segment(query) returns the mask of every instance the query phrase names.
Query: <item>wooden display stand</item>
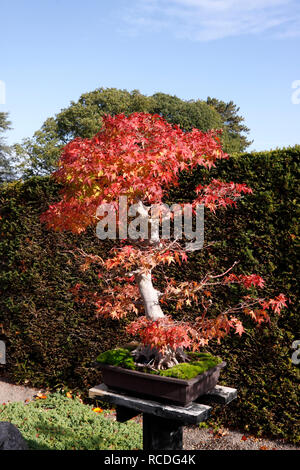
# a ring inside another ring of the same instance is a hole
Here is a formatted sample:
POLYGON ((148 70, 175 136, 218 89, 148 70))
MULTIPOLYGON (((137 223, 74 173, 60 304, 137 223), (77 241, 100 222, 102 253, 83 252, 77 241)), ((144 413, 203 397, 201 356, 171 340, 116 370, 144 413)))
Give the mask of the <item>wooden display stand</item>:
POLYGON ((237 397, 237 390, 232 388, 218 385, 211 391, 205 395, 200 397, 192 403, 184 407, 171 404, 161 403, 154 401, 129 395, 124 392, 120 391, 109 390, 106 385, 102 384, 89 389, 89 398, 98 398, 116 406, 117 416, 117 422, 124 422, 142 413, 143 415, 143 450, 182 450, 183 425, 195 425, 208 419, 212 408, 208 403, 218 403, 224 405, 228 404, 237 397))

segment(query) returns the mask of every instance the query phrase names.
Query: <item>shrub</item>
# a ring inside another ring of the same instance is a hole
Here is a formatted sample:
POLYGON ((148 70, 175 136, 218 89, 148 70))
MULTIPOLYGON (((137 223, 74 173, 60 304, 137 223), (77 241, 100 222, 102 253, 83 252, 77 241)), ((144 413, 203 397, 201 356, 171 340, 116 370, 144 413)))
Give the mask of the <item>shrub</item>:
POLYGON ((93 412, 92 406, 82 404, 78 399, 70 399, 59 393, 50 394, 46 399, 37 400, 26 404, 19 402, 0 405, 0 419, 14 424, 20 430, 30 449, 35 450, 133 450, 142 448, 142 431, 141 426, 134 422, 120 423, 108 418, 106 411, 100 414, 93 412))

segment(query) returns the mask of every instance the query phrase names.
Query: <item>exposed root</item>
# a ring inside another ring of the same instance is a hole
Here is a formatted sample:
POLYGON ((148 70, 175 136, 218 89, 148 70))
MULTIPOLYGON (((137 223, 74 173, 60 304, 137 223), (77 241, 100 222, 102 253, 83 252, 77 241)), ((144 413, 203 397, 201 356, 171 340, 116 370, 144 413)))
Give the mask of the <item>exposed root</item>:
POLYGON ((154 348, 147 346, 139 345, 131 354, 133 355, 135 362, 137 366, 143 368, 147 368, 151 370, 158 370, 167 369, 176 365, 183 362, 189 362, 189 358, 184 352, 182 348, 178 348, 175 350, 168 347, 163 353, 154 348))

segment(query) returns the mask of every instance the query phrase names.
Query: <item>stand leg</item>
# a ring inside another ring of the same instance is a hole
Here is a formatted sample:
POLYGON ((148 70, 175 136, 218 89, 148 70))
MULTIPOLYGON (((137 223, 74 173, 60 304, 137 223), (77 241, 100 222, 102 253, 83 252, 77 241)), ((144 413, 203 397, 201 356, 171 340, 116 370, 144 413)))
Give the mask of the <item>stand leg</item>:
POLYGON ((140 414, 140 412, 126 407, 117 405, 116 410, 116 417, 117 421, 122 423, 127 421, 140 414))
POLYGON ((143 416, 143 450, 182 450, 182 434, 183 436, 182 425, 178 421, 172 420, 167 419, 144 413, 143 416))

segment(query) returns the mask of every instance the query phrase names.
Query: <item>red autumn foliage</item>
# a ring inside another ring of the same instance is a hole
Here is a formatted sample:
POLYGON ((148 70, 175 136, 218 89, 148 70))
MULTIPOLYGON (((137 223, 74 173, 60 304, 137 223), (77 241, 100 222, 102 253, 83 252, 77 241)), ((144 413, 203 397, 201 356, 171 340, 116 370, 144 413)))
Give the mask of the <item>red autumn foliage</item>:
MULTIPOLYGON (((111 203, 118 210, 117 202, 120 196, 127 196, 128 204, 140 202, 146 205, 160 204, 173 185, 178 185, 179 172, 192 170, 199 165, 209 168, 214 167, 218 159, 229 158, 222 150, 218 131, 202 132, 196 129, 186 132, 166 122, 161 116, 142 113, 134 113, 129 115, 105 116, 101 130, 91 139, 78 138, 66 145, 61 156, 58 169, 52 176, 63 185, 62 200, 51 206, 40 218, 53 230, 69 230, 74 233, 80 233, 88 227, 97 223, 96 211, 98 206, 104 203, 111 203)), ((212 339, 219 340, 233 330, 237 335, 242 335, 244 328, 239 315, 246 314, 259 324, 270 321, 269 311, 279 314, 281 309, 286 306, 286 298, 282 293, 274 299, 258 298, 253 290, 264 286, 264 281, 258 274, 238 275, 231 273, 233 267, 218 275, 208 272, 200 282, 188 281, 179 283, 171 279, 166 279, 166 286, 159 299, 162 305, 168 301, 175 301, 177 310, 194 305, 199 315, 194 322, 173 320, 168 315, 154 321, 142 315, 127 328, 129 332, 140 337, 143 343, 163 351, 167 347, 174 349, 181 347, 196 349, 207 344, 212 339), (219 286, 229 286, 234 283, 241 285, 243 289, 250 289, 250 294, 244 295, 240 303, 209 317, 208 312, 213 305, 211 291, 219 286)), ((134 283, 139 275, 151 273, 158 265, 187 262, 187 254, 183 246, 177 241, 160 240, 160 244, 139 243, 124 239, 124 246, 112 250, 108 259, 104 261, 97 255, 78 253, 84 256, 83 271, 93 266, 99 270, 99 278, 107 284, 100 296, 95 293, 84 294, 93 297, 98 315, 119 319, 130 313, 144 313, 138 284, 134 283)), ((243 184, 213 180, 209 185, 196 187, 197 197, 191 203, 194 208, 198 203, 213 211, 229 206, 235 206, 238 199, 244 194, 251 194, 252 190, 243 184)), ((77 284, 73 290, 78 301, 80 297, 81 286, 77 284)))
POLYGON ((139 336, 143 344, 152 346, 160 350, 164 350, 167 346, 174 350, 179 347, 184 348, 190 348, 192 341, 195 345, 198 335, 197 331, 190 326, 188 326, 184 323, 180 324, 179 321, 176 325, 171 317, 166 315, 165 317, 153 322, 154 321, 149 320, 144 316, 140 317, 129 325, 127 329, 130 334, 139 336))

